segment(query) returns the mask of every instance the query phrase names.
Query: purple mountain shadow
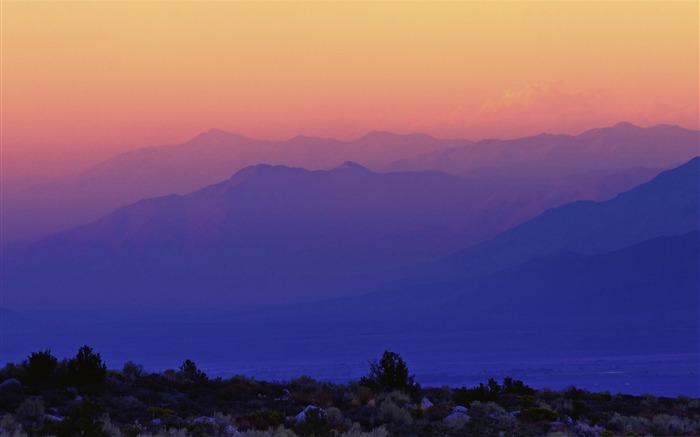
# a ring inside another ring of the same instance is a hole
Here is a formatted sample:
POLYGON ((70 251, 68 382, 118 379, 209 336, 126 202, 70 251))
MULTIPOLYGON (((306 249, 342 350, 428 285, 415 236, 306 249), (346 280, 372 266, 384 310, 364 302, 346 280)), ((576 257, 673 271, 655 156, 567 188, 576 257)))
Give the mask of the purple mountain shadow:
POLYGON ((632 168, 672 168, 700 154, 700 131, 668 125, 660 125, 648 128, 642 128, 623 122, 611 127, 590 130, 577 136, 542 134, 537 136, 508 140, 486 140, 454 148, 432 152, 419 157, 402 159, 387 166, 385 170, 402 171, 438 170, 453 174, 484 175, 506 175, 512 177, 545 177, 554 178, 573 174, 604 171, 615 172, 632 168))
POLYGON ((619 249, 656 237, 679 235, 698 230, 700 226, 700 158, 695 158, 676 168, 662 173, 650 181, 605 202, 582 201, 574 202, 550 210, 489 240, 420 269, 413 269, 404 283, 412 283, 425 280, 431 281, 438 277, 448 280, 476 276, 514 266, 532 259, 562 252, 573 252, 588 255, 597 254, 619 249))
POLYGON ((299 137, 279 142, 256 140, 215 129, 211 129, 182 144, 170 146, 148 147, 123 153, 90 168, 71 178, 13 193, 3 193, 4 242, 25 240, 89 222, 121 206, 144 199, 172 194, 185 194, 228 179, 235 172, 245 167, 262 163, 277 165, 298 166, 310 169, 326 169, 335 167, 346 161, 356 161, 370 168, 378 168, 398 159, 415 156, 441 149, 469 144, 468 140, 441 140, 423 134, 407 135, 374 132, 354 141, 344 142, 331 139, 299 137))
POLYGON ((581 199, 604 200, 647 180, 663 169, 670 168, 698 155, 698 132, 665 125, 644 129, 627 124, 621 124, 610 128, 596 129, 575 137, 560 135, 544 135, 507 141, 489 140, 475 143, 465 140, 442 140, 422 134, 400 135, 383 132, 373 132, 354 141, 301 137, 279 142, 256 140, 214 129, 204 133, 181 145, 150 147, 124 153, 88 169, 74 177, 14 193, 3 192, 3 244, 30 240, 92 221, 119 207, 142 199, 173 194, 184 194, 227 179, 233 173, 247 166, 263 163, 318 169, 332 168, 348 160, 357 162, 373 170, 438 170, 474 178, 495 177, 538 180, 540 184, 558 190, 561 203, 581 199))
POLYGON ((537 184, 507 179, 472 180, 438 172, 375 173, 355 163, 347 162, 327 172, 281 166, 259 165, 245 168, 226 181, 183 196, 173 195, 145 200, 121 208, 88 225, 65 231, 24 249, 24 254, 4 262, 4 303, 42 305, 161 305, 163 296, 168 296, 168 306, 260 303, 318 298, 363 291, 384 281, 385 272, 433 260, 493 236, 529 218, 543 209, 560 204, 560 196, 537 184))

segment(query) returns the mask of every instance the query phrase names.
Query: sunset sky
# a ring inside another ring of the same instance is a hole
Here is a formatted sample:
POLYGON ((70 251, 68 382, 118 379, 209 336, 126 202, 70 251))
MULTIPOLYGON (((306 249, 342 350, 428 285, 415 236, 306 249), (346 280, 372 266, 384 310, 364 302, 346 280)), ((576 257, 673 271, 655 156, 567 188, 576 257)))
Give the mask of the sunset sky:
POLYGON ((2 1, 2 149, 5 177, 15 177, 64 165, 106 157, 118 151, 142 146, 184 142, 198 133, 214 127, 258 138, 285 139, 299 134, 351 139, 375 129, 406 133, 421 131, 440 137, 484 138, 522 136, 542 132, 573 133, 625 120, 644 126, 665 122, 698 129, 699 69, 698 1, 532 2, 394 2, 62 1, 2 1))

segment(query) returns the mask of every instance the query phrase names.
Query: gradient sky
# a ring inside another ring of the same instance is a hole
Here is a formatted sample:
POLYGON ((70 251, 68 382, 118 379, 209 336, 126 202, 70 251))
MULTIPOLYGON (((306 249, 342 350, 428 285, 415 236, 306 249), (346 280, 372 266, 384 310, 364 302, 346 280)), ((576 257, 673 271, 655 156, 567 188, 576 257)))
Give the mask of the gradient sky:
POLYGON ((2 148, 5 177, 17 177, 29 173, 57 171, 74 163, 107 156, 117 151, 148 145, 183 142, 198 133, 215 127, 258 138, 283 139, 300 134, 350 139, 375 129, 406 133, 420 131, 441 137, 514 137, 542 132, 573 133, 625 120, 644 126, 667 122, 698 129, 699 2, 695 1, 537 2, 389 2, 61 1, 2 1, 2 148))

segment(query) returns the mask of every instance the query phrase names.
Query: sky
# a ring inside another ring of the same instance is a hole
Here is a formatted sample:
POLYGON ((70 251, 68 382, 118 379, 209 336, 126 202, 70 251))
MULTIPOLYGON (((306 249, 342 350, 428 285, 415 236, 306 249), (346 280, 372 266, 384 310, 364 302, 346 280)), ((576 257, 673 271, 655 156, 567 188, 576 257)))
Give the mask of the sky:
POLYGON ((8 1, 2 3, 2 150, 4 178, 60 173, 124 150, 153 145, 182 143, 202 131, 217 128, 257 138, 282 139, 303 135, 353 139, 375 129, 400 133, 423 132, 439 137, 479 139, 491 137, 509 138, 546 132, 575 134, 624 120, 643 126, 667 123, 698 129, 699 112, 699 3, 695 1, 552 1, 376 2, 322 1, 244 2, 222 1, 8 1))

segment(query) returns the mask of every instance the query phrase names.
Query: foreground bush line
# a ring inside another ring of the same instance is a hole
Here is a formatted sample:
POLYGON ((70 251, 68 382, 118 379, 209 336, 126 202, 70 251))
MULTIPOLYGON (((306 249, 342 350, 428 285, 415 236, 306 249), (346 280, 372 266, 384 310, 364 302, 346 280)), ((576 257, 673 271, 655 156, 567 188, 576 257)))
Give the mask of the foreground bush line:
POLYGON ((368 374, 349 384, 321 382, 305 376, 286 382, 267 382, 241 376, 211 379, 190 360, 185 360, 177 370, 149 374, 138 364, 127 362, 121 370, 108 370, 98 353, 84 345, 73 358, 60 361, 48 351, 32 353, 23 363, 6 365, 0 372, 0 434, 11 436, 207 436, 399 436, 529 436, 700 435, 700 400, 682 396, 671 398, 590 392, 572 387, 564 390, 534 390, 521 382, 507 377, 500 383, 492 379, 473 388, 420 387, 399 354, 387 351, 380 359, 370 362, 368 374))

